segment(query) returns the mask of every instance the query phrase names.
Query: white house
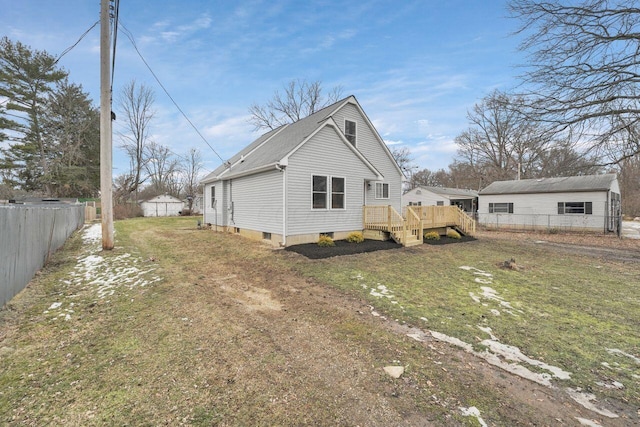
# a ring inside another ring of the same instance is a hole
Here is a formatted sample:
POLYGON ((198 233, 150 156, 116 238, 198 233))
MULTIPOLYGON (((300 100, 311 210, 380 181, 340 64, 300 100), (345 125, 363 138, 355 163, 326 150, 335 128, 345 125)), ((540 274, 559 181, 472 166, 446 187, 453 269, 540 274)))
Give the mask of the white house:
POLYGON ((620 215, 620 191, 616 174, 578 176, 494 182, 479 192, 478 211, 478 222, 482 225, 499 228, 548 229, 606 231, 617 231, 618 219, 620 215))
POLYGON ((403 195, 403 205, 416 206, 448 206, 453 205, 458 206, 466 212, 475 212, 477 208, 477 203, 478 193, 472 190, 442 187, 419 186, 410 190, 403 195))
POLYGON ((143 216, 148 217, 178 216, 184 207, 182 200, 166 194, 164 195, 160 195, 140 203, 140 205, 143 211, 143 216))
POLYGON ((238 233, 254 238, 269 240, 272 244, 284 246, 317 241, 321 234, 329 234, 335 239, 344 239, 350 232, 363 230, 363 205, 390 205, 401 212, 401 194, 403 175, 384 142, 354 96, 349 96, 303 119, 265 133, 203 179, 204 189, 204 221, 215 229, 238 233))

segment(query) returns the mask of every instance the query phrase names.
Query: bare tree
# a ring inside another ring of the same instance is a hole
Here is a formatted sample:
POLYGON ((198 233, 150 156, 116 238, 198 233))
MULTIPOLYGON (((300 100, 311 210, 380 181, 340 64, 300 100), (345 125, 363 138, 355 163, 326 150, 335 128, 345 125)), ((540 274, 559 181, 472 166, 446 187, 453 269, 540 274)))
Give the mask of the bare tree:
POLYGON ((549 133, 541 126, 531 122, 521 111, 522 101, 501 91, 494 91, 473 108, 468 114, 470 127, 455 138, 458 149, 459 162, 467 164, 490 180, 511 179, 533 177, 538 169, 541 155, 552 143, 549 133))
POLYGON ((150 180, 150 184, 152 189, 156 194, 167 193, 177 197, 180 189, 177 183, 180 164, 179 160, 174 156, 169 148, 152 141, 145 146, 144 161, 144 166, 150 180))
POLYGON ((199 176, 202 169, 202 156, 199 150, 192 148, 189 152, 183 166, 183 189, 186 194, 189 212, 192 212, 195 197, 200 193, 199 176))
POLYGON ((512 16, 522 21, 518 34, 528 34, 521 45, 522 50, 530 52, 530 70, 525 77, 535 101, 531 103, 532 118, 554 125, 557 130, 572 128, 576 140, 587 141, 592 152, 600 158, 608 157, 612 163, 640 154, 640 145, 637 139, 626 138, 629 128, 637 128, 640 123, 640 72, 638 60, 638 46, 640 42, 640 7, 637 0, 584 0, 580 2, 569 2, 557 0, 512 0, 509 5, 512 16))
POLYGON ((334 88, 325 96, 322 89, 321 82, 317 81, 309 83, 305 80, 292 80, 284 88, 284 92, 276 91, 273 96, 273 98, 263 105, 255 104, 251 105, 249 109, 251 116, 250 121, 254 126, 254 130, 265 129, 275 129, 283 125, 295 122, 314 113, 327 106, 339 100, 343 89, 339 86, 334 88))
POLYGON ((154 115, 153 107, 154 99, 154 94, 152 90, 142 84, 138 85, 133 80, 123 88, 120 94, 119 105, 124 118, 126 133, 119 133, 122 142, 122 146, 128 155, 130 163, 130 169, 127 177, 121 181, 128 186, 120 190, 130 194, 135 192, 137 197, 138 188, 148 178, 143 175, 149 158, 146 154, 146 148, 149 142, 148 137, 150 123, 154 115))

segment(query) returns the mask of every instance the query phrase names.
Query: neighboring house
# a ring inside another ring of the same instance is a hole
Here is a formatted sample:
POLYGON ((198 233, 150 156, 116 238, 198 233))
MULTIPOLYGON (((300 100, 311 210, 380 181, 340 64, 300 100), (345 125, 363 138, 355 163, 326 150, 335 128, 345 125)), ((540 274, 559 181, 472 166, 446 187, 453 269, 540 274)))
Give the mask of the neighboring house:
POLYGON ((216 229, 239 233, 253 238, 269 240, 272 244, 284 246, 317 241, 321 234, 331 235, 335 239, 344 239, 350 232, 363 230, 363 205, 389 205, 401 212, 401 192, 403 175, 386 145, 354 96, 349 96, 303 119, 268 132, 258 138, 210 174, 204 178, 204 221, 216 229))
POLYGON ((454 205, 459 207, 469 213, 474 213, 477 209, 478 192, 471 190, 441 187, 419 186, 410 190, 403 195, 403 205, 414 206, 447 206, 454 205))
POLYGON ((479 192, 478 221, 481 225, 502 228, 586 230, 597 231, 617 231, 620 214, 620 191, 616 174, 579 176, 494 182, 479 192))
POLYGON ((160 195, 140 203, 141 209, 142 207, 144 217, 154 217, 179 216, 183 208, 183 201, 170 195, 164 194, 166 195, 160 195))

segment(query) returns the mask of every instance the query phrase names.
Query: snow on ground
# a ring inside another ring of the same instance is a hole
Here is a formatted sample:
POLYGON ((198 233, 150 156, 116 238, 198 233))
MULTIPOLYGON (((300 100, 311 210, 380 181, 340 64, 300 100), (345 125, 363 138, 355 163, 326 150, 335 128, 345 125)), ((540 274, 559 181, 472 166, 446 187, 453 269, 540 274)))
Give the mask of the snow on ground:
MULTIPOLYGON (((100 224, 93 224, 83 230, 82 239, 84 243, 83 252, 79 257, 74 269, 61 283, 67 286, 86 291, 98 299, 103 300, 118 293, 125 294, 129 290, 139 287, 144 287, 161 280, 159 276, 153 274, 155 267, 151 265, 145 265, 142 259, 129 253, 100 255, 102 232, 100 224)), ((73 311, 74 302, 60 300, 54 302, 44 314, 51 315, 53 319, 62 318, 70 321, 73 311)), ((79 295, 70 295, 65 299, 73 299, 79 295)))
POLYGON ((459 408, 463 416, 471 416, 476 418, 481 426, 484 427, 488 427, 487 423, 482 419, 480 415, 481 415, 479 410, 474 406, 472 406, 468 408, 461 407, 459 408))
MULTIPOLYGON (((478 329, 489 335, 490 339, 482 340, 479 344, 485 347, 482 351, 474 350, 473 345, 454 337, 432 330, 426 332, 414 327, 407 335, 417 341, 424 342, 428 340, 430 336, 439 341, 445 342, 460 348, 469 353, 483 359, 488 363, 503 370, 550 388, 555 388, 551 380, 567 380, 571 378, 571 373, 560 368, 530 357, 525 354, 517 347, 502 343, 490 327, 477 325, 478 329)), ((564 388, 571 398, 584 407, 601 415, 611 418, 617 418, 619 415, 595 405, 595 395, 585 393, 578 389, 564 388)), ((469 292, 473 302, 488 306, 488 303, 482 301, 497 302, 502 308, 507 307, 510 313, 517 316, 513 311, 524 314, 524 311, 515 309, 493 289, 487 286, 480 286, 482 293, 469 292)), ((474 282, 487 285, 492 283, 493 276, 489 273, 471 266, 462 266, 461 269, 471 272, 476 276, 474 282), (478 278, 484 279, 478 282, 478 278)), ((640 364, 640 360, 634 356, 617 349, 606 349, 610 354, 630 358, 640 364)), ((477 408, 459 408, 468 412, 468 416, 476 416, 477 408)), ((623 384, 614 381, 609 384, 602 384, 603 387, 623 387, 623 384)), ((492 314, 500 315, 499 310, 491 309, 492 314)), ((479 417, 479 422, 484 426, 483 422, 479 417)))

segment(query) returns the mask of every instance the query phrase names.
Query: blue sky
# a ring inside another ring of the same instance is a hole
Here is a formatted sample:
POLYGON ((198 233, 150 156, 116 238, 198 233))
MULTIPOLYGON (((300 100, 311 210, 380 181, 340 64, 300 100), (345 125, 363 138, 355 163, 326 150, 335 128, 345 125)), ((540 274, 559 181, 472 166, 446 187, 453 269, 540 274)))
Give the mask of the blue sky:
MULTIPOLYGON (((213 147, 225 160, 258 136, 249 122, 248 107, 253 103, 264 104, 291 79, 321 80, 325 89, 342 86, 344 96, 354 94, 386 143, 409 147, 419 168, 439 169, 448 167, 455 155, 454 138, 468 127, 465 113, 493 89, 509 90, 515 86, 524 55, 517 51, 518 38, 510 35, 518 23, 508 18, 504 0, 457 0, 303 1, 295 0, 241 1, 166 1, 120 0, 120 22, 132 33, 138 48, 165 87, 213 147)), ((99 0, 33 1, 0 0, 0 34, 56 56, 74 43, 99 19, 99 0)), ((194 147, 202 151, 207 172, 222 163, 189 125, 160 88, 121 29, 118 36, 113 97, 132 78, 154 89, 156 114, 151 126, 152 139, 182 155, 194 147)), ((81 84, 98 106, 99 100, 99 27, 95 28, 60 61, 74 83, 81 84)), ((114 175, 127 172, 128 164, 114 137, 114 175)), ((114 131, 121 130, 122 123, 115 122, 114 131)))

